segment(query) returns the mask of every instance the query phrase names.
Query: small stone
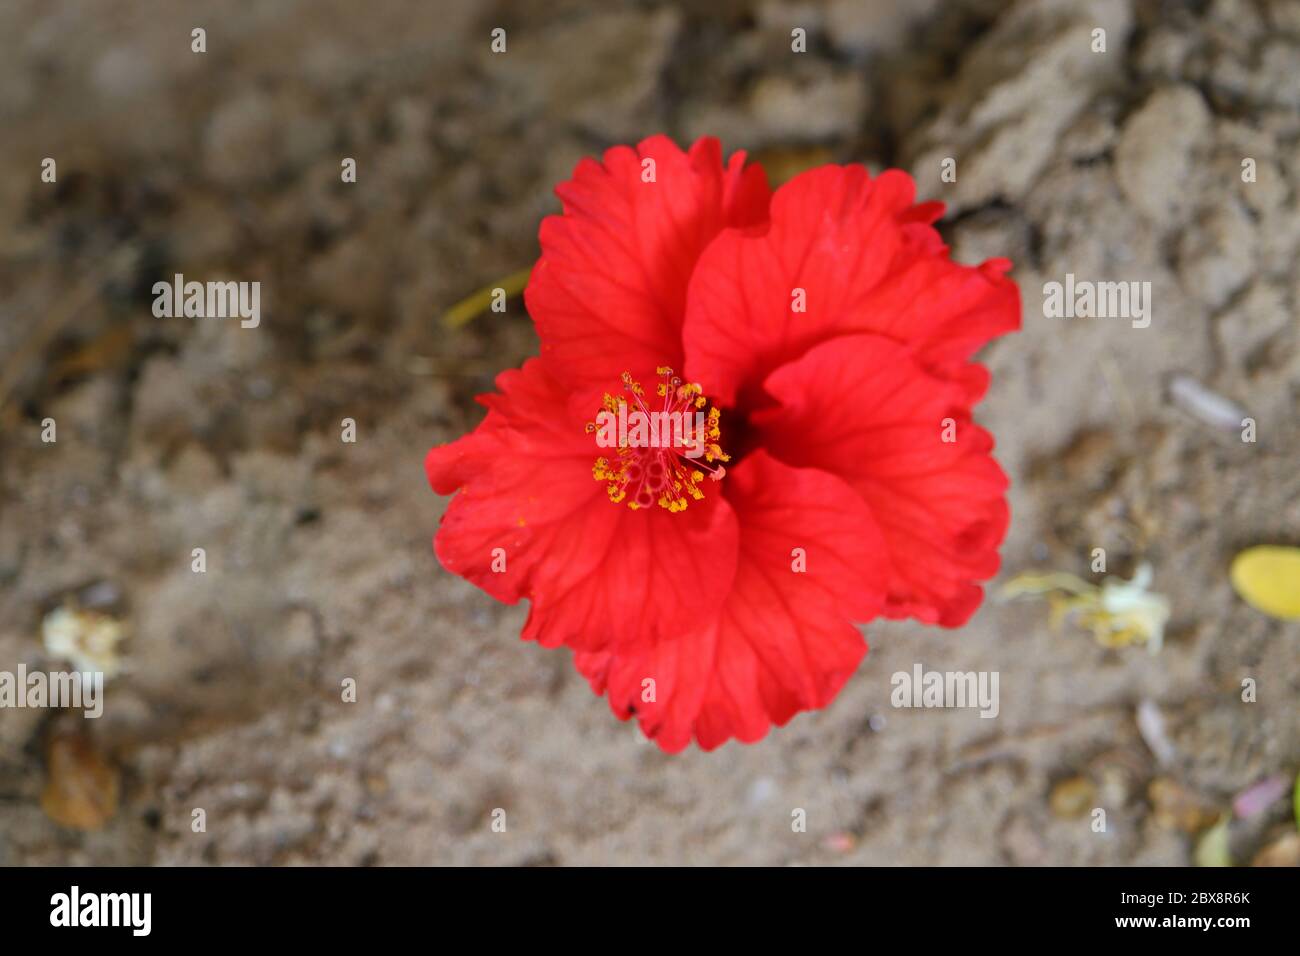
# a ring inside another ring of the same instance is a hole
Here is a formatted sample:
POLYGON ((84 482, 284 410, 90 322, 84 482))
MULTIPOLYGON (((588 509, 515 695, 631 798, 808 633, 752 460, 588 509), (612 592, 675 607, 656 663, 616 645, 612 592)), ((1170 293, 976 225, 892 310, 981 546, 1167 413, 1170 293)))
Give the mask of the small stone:
POLYGON ((1150 220, 1163 223, 1178 219, 1187 212, 1186 205, 1190 198, 1187 184, 1195 149, 1210 129, 1210 114, 1199 92, 1190 87, 1179 85, 1158 89, 1124 124, 1115 153, 1115 174, 1120 187, 1132 205, 1150 220))
POLYGON ((1219 817, 1219 813, 1190 791, 1168 778, 1158 778, 1149 785, 1148 796, 1151 802, 1156 823, 1163 828, 1189 833, 1194 833, 1213 825, 1219 817))
POLYGON ((1195 37, 1192 33, 1169 27, 1153 29, 1139 50, 1137 61, 1139 68, 1143 73, 1164 79, 1173 79, 1181 75, 1184 65, 1194 46, 1195 37))
POLYGON ((1300 866, 1300 832, 1291 831, 1286 833, 1278 839, 1266 846, 1258 852, 1252 861, 1252 866, 1269 867, 1293 867, 1300 866))
POLYGON ((1169 737, 1165 719, 1157 704, 1153 700, 1145 699, 1140 702, 1135 715, 1136 724, 1143 739, 1160 765, 1167 765, 1175 759, 1177 751, 1169 737))
POLYGON ((841 831, 827 835, 822 841, 823 848, 830 852, 841 855, 850 852, 857 844, 857 839, 853 834, 841 831))
POLYGON ((1035 866, 1044 864, 1047 849, 1034 824, 1023 815, 1017 814, 1003 832, 1001 839, 1003 848, 1010 862, 1017 866, 1035 866))
POLYGON ((1049 806, 1054 816, 1064 819, 1078 818, 1087 813, 1096 803, 1096 789, 1090 780, 1080 775, 1060 782, 1053 787, 1049 800, 1049 806))
POLYGON ((219 183, 233 187, 266 184, 274 175, 277 144, 276 114, 270 97, 256 90, 236 97, 219 108, 210 121, 205 132, 202 152, 208 174, 219 183))
POLYGON ((837 51, 862 58, 871 53, 896 49, 906 41, 908 32, 915 24, 931 15, 937 5, 937 0, 873 0, 867 3, 860 0, 831 0, 826 10, 826 31, 828 39, 837 51))
POLYGON ((1234 432, 1240 428, 1243 418, 1247 416, 1246 410, 1235 402, 1207 388, 1191 376, 1180 374, 1171 379, 1169 394, 1172 402, 1203 423, 1216 429, 1234 432))
POLYGON ((93 68, 93 87, 95 92, 106 99, 126 100, 148 92, 158 81, 156 66, 149 59, 145 50, 120 46, 111 48, 99 56, 93 68))
POLYGON ((1187 230, 1183 235, 1178 248, 1179 277, 1182 286, 1212 309, 1221 308, 1255 273, 1255 231, 1246 212, 1237 202, 1230 200, 1219 204, 1202 217, 1196 228, 1187 230))
POLYGON ((776 788, 775 783, 770 777, 761 777, 753 781, 747 793, 747 803, 752 808, 758 807, 769 800, 775 792, 776 788))
POLYGON ((644 135, 647 116, 655 110, 661 75, 674 49, 682 18, 677 10, 668 8, 652 12, 612 10, 557 21, 553 26, 511 37, 507 55, 484 53, 486 69, 490 69, 506 99, 501 108, 529 115, 548 114, 559 123, 568 123, 614 141, 635 142, 644 135))
POLYGON ((1263 280, 1258 280, 1216 321, 1216 330, 1219 341, 1227 357, 1238 367, 1245 367, 1272 338, 1285 330, 1291 319, 1284 292, 1280 287, 1263 280))
POLYGON ((145 362, 135 392, 135 405, 132 426, 138 437, 157 444, 180 443, 204 432, 211 425, 211 414, 208 404, 201 400, 193 371, 172 357, 156 356, 145 362))
POLYGON ((118 606, 123 596, 120 588, 116 583, 106 580, 101 580, 88 585, 80 591, 78 598, 82 606, 89 609, 99 610, 111 608, 118 606))
POLYGON ((867 89, 858 74, 851 73, 829 73, 802 80, 782 75, 768 75, 759 80, 750 94, 750 105, 753 116, 771 141, 822 141, 850 134, 858 125, 867 103, 867 89))

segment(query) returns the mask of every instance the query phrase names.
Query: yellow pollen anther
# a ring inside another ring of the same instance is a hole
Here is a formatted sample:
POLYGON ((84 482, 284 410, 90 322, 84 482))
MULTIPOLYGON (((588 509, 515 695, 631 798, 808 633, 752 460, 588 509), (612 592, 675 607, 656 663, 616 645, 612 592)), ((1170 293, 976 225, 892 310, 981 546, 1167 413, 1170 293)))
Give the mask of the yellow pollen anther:
POLYGON ((708 402, 699 383, 683 383, 668 366, 660 366, 655 370, 662 379, 656 386, 657 408, 647 406, 643 387, 626 370, 621 376, 622 387, 631 399, 604 394, 597 420, 586 424, 586 433, 595 435, 599 447, 615 449, 610 457, 597 457, 592 469, 593 479, 604 482, 609 499, 637 511, 656 504, 671 513, 685 511, 690 501, 706 497, 700 486, 706 476, 717 482, 726 474, 722 464, 731 458, 721 450, 720 410, 714 406, 704 415, 708 402))

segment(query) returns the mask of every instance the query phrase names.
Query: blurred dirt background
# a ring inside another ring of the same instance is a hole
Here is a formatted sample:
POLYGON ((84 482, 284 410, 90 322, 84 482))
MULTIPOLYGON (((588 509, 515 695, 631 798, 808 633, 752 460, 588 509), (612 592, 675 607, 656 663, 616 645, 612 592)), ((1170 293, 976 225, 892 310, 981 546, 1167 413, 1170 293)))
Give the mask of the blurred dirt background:
MULTIPOLYGON (((123 619, 129 635, 100 720, 46 710, 0 710, 0 864, 588 864, 593 863, 1190 864, 1199 836, 1246 786, 1300 769, 1300 633, 1236 599, 1226 569, 1238 549, 1259 542, 1300 543, 1300 274, 1300 2, 1110 0, 700 0, 688 3, 279 0, 174 4, 8 1, 0 18, 0 669, 64 667, 41 644, 43 615, 67 603, 123 619), (871 624, 869 656, 837 701, 754 744, 666 757, 592 695, 567 655, 518 641, 526 607, 502 607, 438 566, 429 545, 444 504, 424 483, 423 453, 479 421, 472 397, 536 348, 521 299, 454 332, 437 321, 450 304, 535 260, 537 226, 579 157, 663 130, 684 142, 707 133, 758 156, 777 180, 825 160, 901 166, 950 208, 942 227, 960 261, 1010 255, 1025 303, 1025 330, 986 351, 995 382, 980 413, 1015 484, 1003 575, 1047 566, 1088 576, 1091 549, 1106 547, 1112 572, 1149 560, 1174 612, 1164 652, 1104 649, 1082 632, 1049 630, 1043 604, 989 601, 962 631, 871 624), (929 669, 1001 671, 1001 716, 890 708, 890 675, 919 661, 929 669), (1154 323, 1042 317, 1042 285, 1065 275, 1152 281, 1154 323), (173 275, 262 282, 263 323, 152 317, 150 286, 173 275), (1170 398, 1179 374, 1237 403, 1259 422, 1255 445, 1196 416, 1170 398), (1163 716, 1169 751, 1157 760, 1134 715, 1145 700, 1163 716), (489 31, 507 29, 507 54, 489 53, 489 31), (791 54, 792 28, 807 29, 808 53, 791 54), (57 159, 57 184, 40 181, 41 158, 57 159), (357 159, 357 183, 340 182, 341 158, 357 159), (207 53, 190 52, 193 27, 207 29, 207 53), (1107 832, 1092 832, 1089 809, 1107 809, 1107 832), (206 548, 207 574, 191 572, 192 548, 206 548), (357 443, 340 442, 342 418, 356 419, 357 443), (808 833, 791 832, 792 809, 807 810, 808 833), (955 184, 939 179, 946 156, 959 160, 955 184), (1241 701, 1243 678, 1258 680, 1258 702, 1241 701), (40 441, 45 417, 57 420, 57 443, 40 441), (1242 158, 1257 161, 1257 182, 1241 181, 1242 158), (507 833, 491 832, 493 809, 507 811, 507 833), (357 681, 357 702, 340 700, 344 678, 357 681), (1107 52, 1091 51, 1094 28, 1106 29, 1107 52)), ((1294 862, 1300 851, 1285 799, 1229 829, 1234 861, 1294 862)))

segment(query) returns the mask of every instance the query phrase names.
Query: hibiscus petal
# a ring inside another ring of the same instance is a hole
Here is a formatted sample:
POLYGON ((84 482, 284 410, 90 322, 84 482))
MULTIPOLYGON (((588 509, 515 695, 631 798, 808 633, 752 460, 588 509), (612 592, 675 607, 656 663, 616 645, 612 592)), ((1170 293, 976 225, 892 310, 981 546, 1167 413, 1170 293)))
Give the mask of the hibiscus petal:
POLYGON ((894 169, 872 179, 861 166, 826 166, 802 174, 780 188, 772 198, 770 224, 764 229, 726 230, 701 255, 688 291, 687 316, 683 331, 689 378, 706 384, 711 395, 725 405, 763 406, 761 383, 769 372, 829 336, 858 331, 878 333, 911 345, 926 366, 942 373, 968 375, 963 382, 974 399, 987 383, 965 360, 992 337, 1019 327, 1019 291, 1003 274, 1010 264, 999 258, 974 269, 949 261, 947 250, 930 224, 943 209, 938 203, 913 204, 915 186, 910 176, 894 169), (796 311, 796 290, 802 290, 804 311, 796 311))
POLYGON ((784 461, 820 468, 843 477, 869 504, 885 536, 891 568, 885 614, 955 627, 965 622, 983 599, 979 582, 995 574, 999 565, 997 550, 1010 518, 1004 495, 1009 481, 991 455, 992 436, 971 421, 968 391, 960 379, 945 379, 927 371, 905 346, 879 335, 853 335, 828 340, 770 375, 764 387, 781 405, 756 415, 762 445, 784 461))
POLYGON ((546 217, 540 228, 541 255, 525 291, 527 307, 537 326, 543 358, 577 389, 608 388, 625 369, 650 369, 665 364, 681 369, 681 334, 687 285, 701 252, 723 227, 751 225, 765 220, 770 195, 765 174, 759 166, 744 167, 744 152, 733 153, 724 169, 719 141, 701 138, 685 153, 664 135, 643 140, 636 149, 620 145, 605 152, 602 163, 588 158, 579 163, 572 179, 555 190, 563 202, 563 215, 546 217), (644 160, 654 160, 654 182, 643 181, 644 160))
POLYGON ((749 743, 764 736, 772 724, 783 725, 798 711, 826 706, 856 669, 867 647, 853 621, 870 618, 879 612, 887 570, 880 531, 861 498, 841 480, 823 471, 790 467, 759 451, 746 457, 726 476, 726 494, 740 524, 739 559, 731 589, 714 618, 694 632, 656 640, 643 638, 576 655, 575 662, 598 694, 608 690, 611 707, 620 718, 637 715, 644 732, 668 752, 681 751, 694 735, 703 749, 712 749, 733 737, 749 743), (803 549, 804 571, 795 571, 795 549, 803 549), (646 700, 647 680, 654 680, 655 700, 646 700))
POLYGON ((658 508, 636 511, 608 501, 604 483, 594 480, 591 467, 599 451, 581 420, 569 417, 566 391, 537 359, 497 377, 498 393, 483 398, 491 412, 471 435, 428 452, 425 468, 434 490, 442 494, 458 491, 443 517, 433 546, 443 565, 507 604, 527 596, 532 606, 522 637, 550 646, 598 647, 626 632, 675 633, 707 616, 726 592, 734 572, 737 535, 732 508, 717 493, 675 515, 658 508))

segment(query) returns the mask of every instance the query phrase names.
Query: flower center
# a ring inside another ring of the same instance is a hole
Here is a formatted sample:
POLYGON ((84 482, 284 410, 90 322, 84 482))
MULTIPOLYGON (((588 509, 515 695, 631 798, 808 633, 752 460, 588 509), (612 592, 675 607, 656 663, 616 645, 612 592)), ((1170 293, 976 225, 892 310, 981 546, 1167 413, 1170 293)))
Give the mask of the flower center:
POLYGON ((634 510, 658 505, 670 512, 684 511, 690 501, 704 498, 700 485, 706 476, 716 482, 726 474, 722 463, 731 460, 718 445, 720 412, 715 406, 704 412, 707 402, 699 384, 684 383, 666 366, 656 370, 663 380, 657 384, 658 407, 648 407, 644 391, 626 370, 622 375, 623 388, 631 398, 605 393, 600 413, 585 427, 588 434, 595 434, 598 447, 613 449, 611 456, 597 458, 593 467, 593 478, 606 483, 611 502, 624 502, 634 510))

